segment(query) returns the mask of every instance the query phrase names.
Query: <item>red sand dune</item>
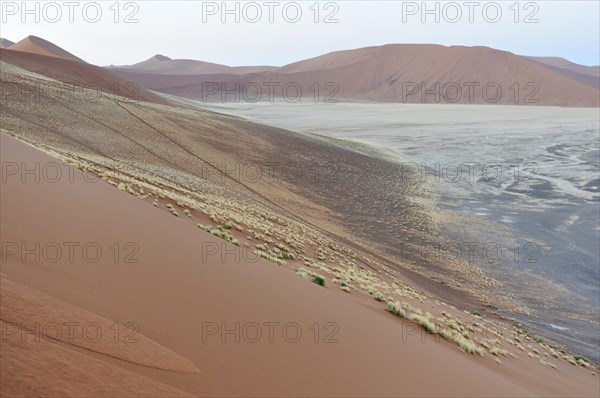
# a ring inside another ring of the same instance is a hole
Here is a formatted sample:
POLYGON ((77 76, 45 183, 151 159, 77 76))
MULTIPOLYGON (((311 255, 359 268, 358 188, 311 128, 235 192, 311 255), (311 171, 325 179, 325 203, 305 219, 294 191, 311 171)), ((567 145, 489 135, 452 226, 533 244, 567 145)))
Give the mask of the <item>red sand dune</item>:
POLYGON ((192 75, 215 74, 227 74, 238 75, 270 71, 276 69, 276 67, 266 66, 244 66, 234 67, 202 61, 183 59, 178 59, 174 60, 162 55, 158 54, 145 61, 129 66, 111 66, 110 68, 121 70, 128 70, 147 73, 174 75, 192 75))
POLYGON ((54 57, 68 59, 81 62, 86 62, 63 49, 48 41, 35 36, 28 36, 28 37, 10 46, 11 50, 19 51, 54 57))
MULTIPOLYGON (((544 105, 583 107, 600 105, 600 92, 593 78, 587 75, 583 79, 576 75, 565 73, 565 69, 554 70, 539 62, 504 51, 481 47, 399 44, 334 52, 288 65, 269 72, 233 77, 227 81, 227 88, 231 90, 237 83, 243 87, 255 82, 261 84, 274 81, 281 87, 289 83, 300 84, 304 96, 312 99, 315 83, 321 87, 321 98, 333 91, 326 88, 327 83, 334 83, 338 90, 332 98, 419 103, 436 103, 435 95, 422 96, 424 89, 431 90, 439 83, 438 93, 442 94, 444 86, 448 86, 447 95, 436 100, 442 103, 482 103, 544 105), (497 99, 495 86, 499 86, 502 92, 497 99), (467 84, 476 84, 472 95, 467 84), (484 94, 484 88, 488 84, 487 99, 484 94), (456 94, 456 85, 463 91, 456 94), (518 92, 514 84, 518 82, 518 92)), ((222 82, 214 76, 204 76, 202 81, 189 85, 181 85, 182 81, 169 76, 153 76, 153 81, 141 80, 134 74, 129 75, 127 70, 120 70, 125 76, 169 93, 194 98, 202 98, 203 88, 202 82, 222 82)), ((201 80, 201 75, 195 81, 201 80)))
MULTIPOLYGON (((308 282, 290 271, 266 261, 236 260, 235 248, 185 222, 101 181, 85 182, 81 173, 63 164, 63 177, 74 171, 76 178, 42 179, 37 184, 31 177, 7 176, 0 189, 2 222, 0 227, 3 243, 47 246, 51 242, 96 243, 104 253, 97 261, 85 261, 82 252, 76 250, 73 259, 64 254, 55 261, 35 261, 35 256, 6 253, 2 263, 3 298, 0 302, 0 317, 4 324, 45 325, 77 320, 81 326, 94 322, 107 327, 107 322, 135 323, 138 333, 136 346, 122 352, 120 340, 92 343, 79 340, 50 344, 47 339, 22 341, 19 334, 1 340, 1 395, 66 395, 81 396, 146 395, 173 396, 181 391, 197 396, 529 396, 541 395, 592 396, 597 393, 590 375, 566 363, 556 370, 540 366, 530 368, 518 360, 502 368, 490 360, 465 354, 453 344, 442 340, 436 342, 423 332, 412 335, 405 332, 412 323, 390 315, 379 306, 365 301, 356 302, 341 294, 308 282), (244 333, 237 343, 234 335, 206 335, 206 323, 234 330, 237 322, 244 326, 278 321, 280 326, 295 322, 303 333, 296 343, 286 341, 278 328, 270 341, 267 328, 257 342, 248 341, 257 335, 244 333), (108 248, 134 241, 138 249, 134 257, 138 262, 126 262, 108 248), (330 322, 338 326, 331 343, 323 342, 332 330, 323 329, 330 322), (311 328, 317 322, 321 331, 316 340, 311 328), (207 246, 221 248, 216 254, 207 255, 207 246), (148 367, 144 359, 157 365, 148 367)), ((15 162, 31 170, 37 161, 41 167, 58 161, 4 134, 0 134, 2 162, 15 162)))
POLYGON ((0 49, 0 60, 19 67, 54 79, 59 81, 81 87, 85 87, 125 98, 162 104, 167 104, 168 102, 128 79, 110 70, 76 60, 17 50, 12 45, 10 49, 0 49))

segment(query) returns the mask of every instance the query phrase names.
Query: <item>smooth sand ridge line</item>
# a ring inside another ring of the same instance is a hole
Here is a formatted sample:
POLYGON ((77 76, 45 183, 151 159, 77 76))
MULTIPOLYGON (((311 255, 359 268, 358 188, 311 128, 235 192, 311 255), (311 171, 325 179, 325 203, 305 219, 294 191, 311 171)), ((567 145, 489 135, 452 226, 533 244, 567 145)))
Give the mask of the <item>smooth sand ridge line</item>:
MULTIPOLYGON (((0 395, 9 397, 55 396, 60 397, 72 396, 77 397, 130 397, 134 396, 157 397, 190 397, 191 395, 145 377, 72 350, 61 345, 44 340, 36 341, 33 335, 24 335, 23 339, 12 339, 10 344, 3 342, 0 352, 0 371, 2 379, 0 386, 0 395)), ((0 326, 4 332, 12 326, 0 320, 0 326)))
MULTIPOLYGON (((2 241, 28 242, 96 242, 102 247, 133 241, 138 245, 137 263, 124 263, 106 255, 96 262, 69 263, 66 259, 55 263, 24 261, 18 256, 8 256, 1 269, 12 280, 107 319, 121 323, 136 322, 141 334, 196 364, 201 372, 197 374, 166 372, 97 356, 101 360, 195 395, 210 396, 425 396, 478 396, 595 395, 587 382, 577 372, 559 377, 552 369, 500 368, 490 361, 463 353, 453 344, 443 341, 435 342, 424 333, 407 334, 407 327, 415 324, 387 314, 380 306, 358 304, 342 295, 306 281, 288 270, 262 260, 256 262, 234 257, 234 248, 189 224, 102 182, 90 183, 82 180, 32 183, 9 177, 1 189, 2 241), (265 336, 255 342, 249 342, 246 335, 235 341, 235 334, 206 334, 206 324, 231 331, 252 323, 262 325, 268 322, 280 322, 272 342, 265 336), (303 332, 295 343, 281 333, 282 324, 296 323, 303 332), (207 247, 220 249, 218 254, 207 257, 207 247), (316 324, 320 333, 316 340, 311 326, 316 324), (325 324, 335 324, 334 329, 324 329, 325 324), (338 342, 324 342, 328 336, 338 342)), ((11 137, 1 134, 1 154, 4 162, 47 163, 57 161, 11 137)), ((30 377, 25 383, 41 383, 37 388, 44 389, 43 381, 30 377)))
MULTIPOLYGON (((135 364, 169 371, 198 373, 199 369, 191 362, 135 331, 109 320, 10 280, 6 275, 2 275, 0 296, 2 312, 0 314, 0 319, 17 327, 34 332, 45 337, 135 364), (74 331, 85 330, 80 333, 74 331)), ((12 328, 6 330, 5 336, 20 338, 21 332, 12 328)))

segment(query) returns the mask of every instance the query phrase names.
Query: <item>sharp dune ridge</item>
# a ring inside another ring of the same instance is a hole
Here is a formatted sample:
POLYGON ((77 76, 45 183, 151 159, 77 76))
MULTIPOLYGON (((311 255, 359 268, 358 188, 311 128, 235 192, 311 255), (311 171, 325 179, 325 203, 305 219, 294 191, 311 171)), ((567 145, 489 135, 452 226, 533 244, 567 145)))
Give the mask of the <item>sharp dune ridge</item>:
MULTIPOLYGON (((442 239, 438 225, 446 220, 428 189, 415 181, 399 178, 400 164, 358 145, 291 132, 238 118, 193 108, 143 89, 134 97, 110 93, 109 82, 127 82, 127 76, 66 57, 2 49, 1 86, 37 92, 38 96, 2 96, 0 141, 1 161, 31 169, 38 165, 58 164, 64 179, 35 181, 13 174, 2 180, 0 234, 18 247, 46 242, 94 242, 106 253, 97 261, 62 257, 57 261, 37 261, 7 252, 2 264, 0 322, 11 334, 0 342, 1 395, 123 396, 596 396, 600 379, 596 366, 569 353, 564 347, 540 337, 501 317, 493 308, 519 308, 522 303, 501 293, 497 282, 475 266, 457 261, 433 262, 427 253, 406 259, 397 245, 442 239), (35 326, 71 322, 97 325, 106 335, 93 343, 77 334, 74 339, 54 338, 50 329, 35 326), (302 333, 295 343, 280 333, 272 341, 266 328, 257 342, 245 334, 236 341, 235 330, 275 323, 297 325, 302 333), (84 82, 95 81, 102 89, 92 97, 84 82), (124 348, 125 336, 133 326, 135 343, 124 348), (114 256, 114 244, 121 244, 126 256, 114 256), (207 333, 207 325, 235 333, 207 333)), ((366 71, 389 58, 387 47, 351 51, 290 65, 284 75, 327 78, 330 73, 343 76, 343 71, 366 71)), ((408 52, 418 59, 438 50, 437 46, 409 47, 395 47, 388 65, 397 65, 408 52)), ((197 76, 166 75, 137 71, 135 76, 150 83, 157 75, 178 80, 181 90, 197 76)), ((507 53, 481 48, 485 54, 512 59, 507 53)), ((252 78, 273 76, 270 71, 251 74, 252 78)), ((151 62, 172 62, 162 55, 151 62)), ((223 73, 223 82, 234 75, 223 73)))
POLYGON ((36 36, 28 36, 22 40, 9 46, 11 50, 24 52, 71 60, 81 62, 86 62, 56 45, 48 41, 36 36))

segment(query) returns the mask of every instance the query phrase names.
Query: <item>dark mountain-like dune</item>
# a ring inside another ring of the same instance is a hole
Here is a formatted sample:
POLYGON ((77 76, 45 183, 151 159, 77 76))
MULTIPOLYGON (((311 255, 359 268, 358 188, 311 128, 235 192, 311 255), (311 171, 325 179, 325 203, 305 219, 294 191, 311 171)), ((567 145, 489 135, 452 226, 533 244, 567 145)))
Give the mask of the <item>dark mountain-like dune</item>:
POLYGON ((14 44, 16 44, 15 43, 5 38, 0 38, 0 48, 7 48, 14 44))
POLYGON ((334 99, 352 99, 391 102, 426 103, 466 103, 520 105, 543 105, 577 107, 599 106, 600 96, 593 76, 550 66, 515 54, 486 47, 476 47, 404 44, 389 45, 334 52, 317 57, 290 64, 272 71, 242 75, 227 80, 221 75, 198 76, 187 80, 170 76, 155 76, 151 79, 141 79, 139 74, 131 74, 126 70, 119 70, 127 77, 145 86, 176 95, 198 99, 203 98, 206 83, 225 83, 224 89, 233 90, 238 84, 242 89, 256 83, 267 89, 267 84, 276 84, 275 95, 282 95, 281 88, 287 85, 301 86, 303 99, 312 99, 316 84, 320 89, 320 100, 329 95, 334 99), (433 89, 433 95, 424 93, 433 89))

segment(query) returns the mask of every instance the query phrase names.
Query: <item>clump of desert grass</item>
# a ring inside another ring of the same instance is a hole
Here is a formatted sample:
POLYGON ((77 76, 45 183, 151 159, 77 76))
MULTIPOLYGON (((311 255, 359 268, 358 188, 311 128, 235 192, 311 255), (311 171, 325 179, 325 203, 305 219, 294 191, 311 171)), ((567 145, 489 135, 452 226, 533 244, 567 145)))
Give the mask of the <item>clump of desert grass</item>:
POLYGON ((502 349, 498 347, 491 347, 493 348, 489 349, 490 354, 491 354, 498 357, 499 356, 509 356, 509 352, 506 350, 502 349))
POLYGON ((229 233, 230 232, 221 228, 215 228, 209 225, 206 225, 199 223, 195 226, 198 228, 207 232, 226 241, 231 243, 236 246, 239 246, 240 244, 239 240, 229 233))
POLYGON ((254 251, 254 254, 262 258, 275 263, 279 265, 283 265, 286 263, 269 252, 258 249, 254 251))
POLYGON ((387 311, 402 318, 406 318, 406 312, 402 307, 399 302, 393 302, 391 301, 387 303, 387 311))
POLYGON ((436 326, 432 319, 431 319, 426 316, 416 313, 412 312, 408 318, 418 323, 423 326, 428 333, 433 334, 436 332, 436 326))
POLYGON ((463 337, 464 336, 459 336, 457 341, 456 342, 461 350, 462 350, 467 353, 472 354, 476 354, 481 356, 485 356, 485 351, 482 347, 478 347, 476 343, 470 340, 463 337))
MULTIPOLYGON (((461 333, 458 327, 438 327, 435 323, 433 317, 429 312, 423 315, 423 311, 405 302, 401 303, 397 301, 388 301, 386 310, 389 312, 402 318, 407 318, 414 321, 422 326, 428 333, 439 335, 446 340, 456 343, 460 349, 469 354, 476 354, 481 356, 485 356, 485 352, 483 348, 479 346, 461 333), (406 313, 410 310, 410 314, 406 313)), ((453 326, 458 324, 454 323, 453 326)))
POLYGON ((373 297, 376 301, 383 302, 385 298, 383 294, 377 291, 373 295, 373 297))
POLYGON ((579 355, 577 355, 573 357, 579 365, 584 367, 587 368, 591 366, 589 360, 583 356, 579 355))
POLYGON ((301 276, 302 278, 307 279, 310 275, 310 271, 309 271, 303 267, 302 267, 297 270, 297 274, 301 276))
POLYGON ((269 261, 273 262, 279 265, 284 265, 286 261, 283 261, 283 257, 281 256, 275 251, 269 248, 269 246, 265 243, 257 245, 255 249, 254 254, 269 261))
POLYGON ((449 327, 436 327, 432 320, 426 316, 412 314, 410 318, 416 318, 417 322, 424 326, 429 333, 436 333, 446 340, 452 342, 456 343, 461 350, 469 354, 476 354, 481 356, 485 356, 485 350, 467 337, 455 328, 449 327))
POLYGON ((320 286, 325 286, 325 283, 326 281, 324 277, 320 275, 314 275, 312 281, 314 283, 320 286))
POLYGON ((168 203, 166 206, 172 215, 177 216, 178 218, 179 214, 172 204, 168 203))

